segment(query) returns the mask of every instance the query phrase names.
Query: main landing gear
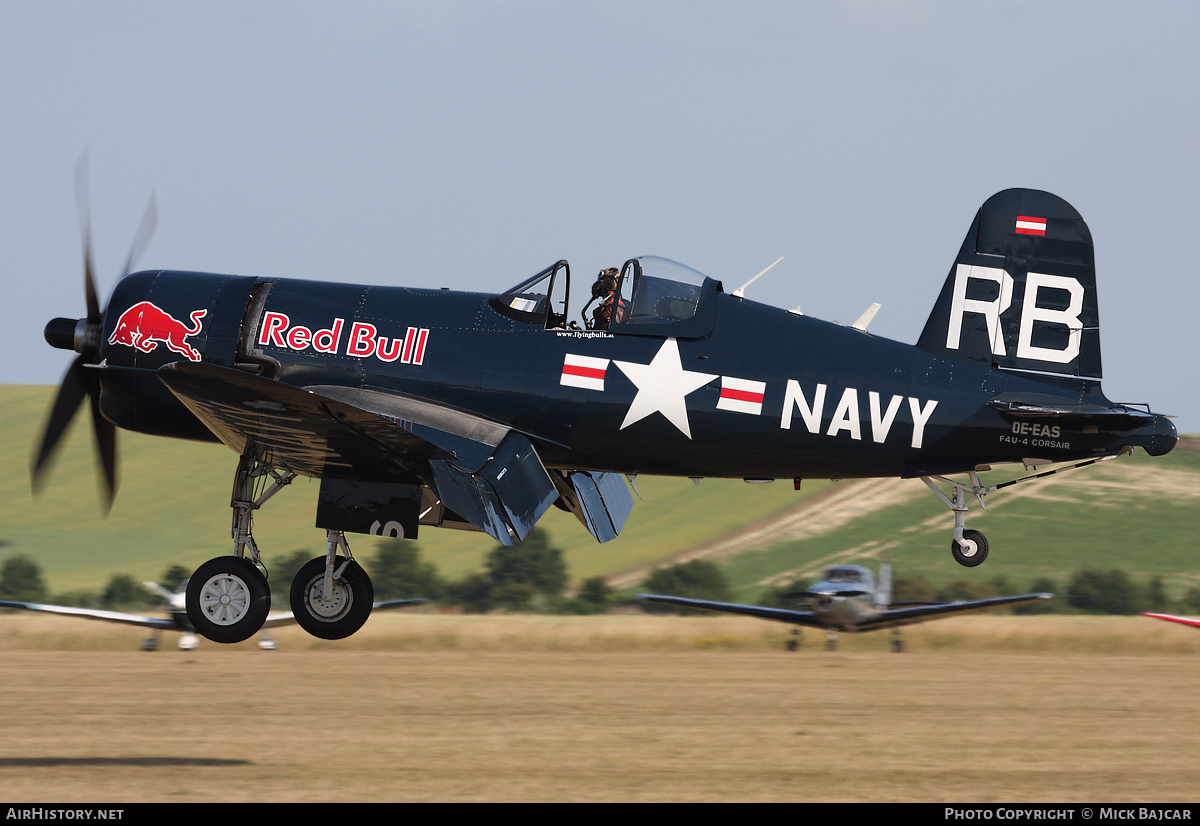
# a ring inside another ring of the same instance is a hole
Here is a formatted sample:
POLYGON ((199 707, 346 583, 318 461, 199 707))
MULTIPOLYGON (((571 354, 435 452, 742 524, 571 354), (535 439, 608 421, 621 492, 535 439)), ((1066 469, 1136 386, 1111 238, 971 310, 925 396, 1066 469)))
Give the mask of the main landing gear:
POLYGON ((291 608, 298 624, 312 635, 327 640, 343 639, 356 632, 366 621, 371 611, 374 597, 372 583, 363 568, 351 557, 344 535, 338 531, 328 530, 327 535, 328 549, 325 557, 318 557, 305 564, 293 580, 290 595, 291 608), (339 548, 344 550, 345 556, 335 553, 339 548))
MULTIPOLYGON (((250 638, 262 628, 271 608, 271 591, 251 532, 252 512, 294 479, 295 473, 266 466, 251 457, 243 456, 238 466, 232 502, 234 554, 208 560, 190 577, 186 592, 186 611, 195 631, 215 642, 234 643, 250 638)), ((327 554, 305 564, 295 578, 290 589, 290 604, 296 623, 315 636, 330 640, 348 637, 363 626, 373 606, 373 588, 367 574, 353 558, 343 532, 327 530, 327 554)))

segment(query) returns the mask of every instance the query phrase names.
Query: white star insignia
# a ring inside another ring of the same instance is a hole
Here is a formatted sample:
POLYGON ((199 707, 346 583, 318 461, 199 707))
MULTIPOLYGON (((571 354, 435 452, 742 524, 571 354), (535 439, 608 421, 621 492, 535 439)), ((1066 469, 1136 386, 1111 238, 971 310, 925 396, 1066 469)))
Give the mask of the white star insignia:
POLYGON ((691 439, 690 427, 687 414, 685 397, 718 376, 683 370, 676 339, 667 339, 649 365, 618 361, 613 361, 637 388, 637 393, 621 426, 621 430, 656 412, 661 413, 685 435, 691 439))

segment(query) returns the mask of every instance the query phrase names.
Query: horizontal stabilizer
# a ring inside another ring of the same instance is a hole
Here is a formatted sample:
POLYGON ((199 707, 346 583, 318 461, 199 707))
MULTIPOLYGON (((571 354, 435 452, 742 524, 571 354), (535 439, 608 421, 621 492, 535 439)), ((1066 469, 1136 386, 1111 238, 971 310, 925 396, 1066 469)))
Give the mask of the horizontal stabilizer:
POLYGON ((1002 393, 988 402, 989 407, 1014 416, 1065 417, 1106 419, 1151 420, 1152 416, 1148 411, 1122 404, 1106 405, 1082 401, 1075 403, 1069 403, 1060 396, 1025 393, 1002 393))

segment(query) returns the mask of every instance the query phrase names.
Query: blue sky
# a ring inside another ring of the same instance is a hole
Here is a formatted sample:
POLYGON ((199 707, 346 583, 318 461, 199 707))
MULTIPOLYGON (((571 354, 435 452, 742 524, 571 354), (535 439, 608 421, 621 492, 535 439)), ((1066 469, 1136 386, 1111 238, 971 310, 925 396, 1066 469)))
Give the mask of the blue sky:
POLYGON ((732 2, 264 2, 83 2, 0 0, 0 264, 6 289, 0 328, 0 382, 57 384, 71 357, 42 343, 45 320, 83 314, 82 269, 72 172, 85 147, 90 159, 91 214, 100 292, 107 295, 118 276, 151 191, 156 192, 160 224, 141 266, 497 292, 562 257, 580 278, 643 253, 674 258, 736 287, 782 255, 783 261, 749 290, 747 297, 849 324, 872 302, 883 304, 871 332, 915 343, 977 208, 992 193, 1015 185, 1052 191, 1079 209, 1095 237, 1106 393, 1116 401, 1148 402, 1187 432, 1200 433, 1200 394, 1192 314, 1200 300, 1192 259, 1198 207, 1200 5, 1181 2, 732 2))

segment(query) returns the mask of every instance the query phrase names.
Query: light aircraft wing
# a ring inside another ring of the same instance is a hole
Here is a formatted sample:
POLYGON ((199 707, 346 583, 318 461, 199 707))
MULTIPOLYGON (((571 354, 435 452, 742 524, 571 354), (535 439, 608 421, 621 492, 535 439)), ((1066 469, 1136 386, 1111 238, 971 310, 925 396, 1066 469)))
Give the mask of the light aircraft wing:
POLYGON ((0 607, 15 608, 84 618, 145 627, 163 630, 178 630, 176 623, 169 619, 149 617, 102 610, 12 601, 0 601, 0 607))
POLYGON ((1031 603, 1052 598, 1054 594, 1046 593, 1036 593, 1023 595, 998 597, 986 599, 943 603, 883 610, 872 616, 865 618, 858 623, 855 630, 862 631, 889 628, 922 622, 930 619, 1006 606, 1012 606, 1031 603))
POLYGON ((337 387, 300 388, 233 369, 186 361, 166 365, 157 372, 163 382, 223 443, 242 455, 250 445, 263 452, 258 461, 306 475, 411 485, 430 485, 447 508, 505 545, 524 537, 560 494, 528 437, 500 424, 431 403, 380 390, 337 387))
MULTIPOLYGON (((277 627, 296 623, 294 614, 289 611, 269 614, 263 624, 263 628, 277 627)), ((373 603, 372 611, 383 610, 423 603, 425 599, 414 598, 400 600, 382 601, 373 603)))
POLYGON ((741 614, 805 626, 824 627, 813 612, 720 602, 672 596, 641 594, 638 598, 646 601, 730 613, 741 614))
POLYGON ((1183 617, 1172 615, 1155 613, 1143 613, 1142 616, 1178 623, 1194 627, 1200 627, 1200 618, 1183 617))
MULTIPOLYGON (((104 610, 13 601, 0 600, 0 608, 13 608, 138 626, 161 630, 190 630, 190 627, 181 626, 171 619, 158 617, 149 617, 104 610)), ((277 627, 296 623, 293 613, 289 611, 270 614, 263 623, 264 628, 277 627)), ((410 605, 424 603, 424 599, 415 598, 399 600, 381 601, 373 604, 373 610, 383 610, 410 605)))

